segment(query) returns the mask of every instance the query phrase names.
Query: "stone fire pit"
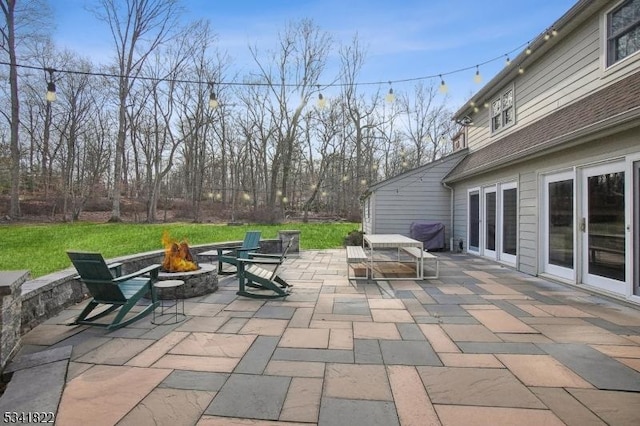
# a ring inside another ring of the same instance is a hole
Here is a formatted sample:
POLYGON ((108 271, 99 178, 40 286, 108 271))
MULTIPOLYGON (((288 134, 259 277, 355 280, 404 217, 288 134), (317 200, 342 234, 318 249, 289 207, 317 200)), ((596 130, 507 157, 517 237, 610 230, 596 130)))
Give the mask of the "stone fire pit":
MULTIPOLYGON (((184 288, 178 291, 177 298, 190 298, 204 295, 212 293, 216 291, 218 287, 217 267, 212 264, 202 263, 197 270, 185 272, 160 272, 158 277, 159 281, 166 280, 181 280, 185 281, 184 288)), ((171 299, 175 298, 173 289, 167 292, 166 289, 157 289, 159 299, 171 299)))

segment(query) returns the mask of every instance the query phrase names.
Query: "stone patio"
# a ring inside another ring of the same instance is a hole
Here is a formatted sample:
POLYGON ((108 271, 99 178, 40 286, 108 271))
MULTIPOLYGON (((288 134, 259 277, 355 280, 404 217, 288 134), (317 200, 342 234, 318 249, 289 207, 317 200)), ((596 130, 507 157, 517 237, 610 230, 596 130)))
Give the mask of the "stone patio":
POLYGON ((259 301, 236 296, 237 283, 234 276, 221 279, 217 293, 185 300, 186 320, 176 325, 152 325, 150 316, 112 333, 88 326, 66 326, 83 308, 82 303, 37 327, 23 337, 23 350, 8 368, 14 375, 0 403, 3 412, 54 412, 58 425, 321 425, 593 425, 640 425, 640 309, 522 273, 478 257, 441 253, 440 279, 420 281, 348 281, 344 250, 304 251, 281 266, 282 276, 295 287, 287 300, 259 301))

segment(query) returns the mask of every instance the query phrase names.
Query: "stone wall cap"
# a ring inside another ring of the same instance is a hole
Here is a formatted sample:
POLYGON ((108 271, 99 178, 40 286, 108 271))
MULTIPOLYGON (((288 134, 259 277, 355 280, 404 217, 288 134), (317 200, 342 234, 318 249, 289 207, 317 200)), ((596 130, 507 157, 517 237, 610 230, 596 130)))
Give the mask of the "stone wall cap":
POLYGON ((17 270, 13 271, 0 271, 0 295, 6 295, 11 293, 11 289, 16 287, 20 285, 25 282, 28 278, 30 273, 28 270, 17 270))

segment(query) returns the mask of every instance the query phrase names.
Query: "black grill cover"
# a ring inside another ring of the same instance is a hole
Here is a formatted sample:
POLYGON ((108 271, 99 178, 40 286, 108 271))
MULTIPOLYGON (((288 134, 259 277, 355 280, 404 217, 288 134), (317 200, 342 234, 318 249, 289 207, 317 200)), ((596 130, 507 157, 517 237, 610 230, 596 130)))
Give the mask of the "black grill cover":
POLYGON ((445 249, 445 227, 443 223, 437 222, 417 221, 411 223, 410 230, 410 237, 416 240, 423 242, 424 249, 429 250, 438 250, 445 249))

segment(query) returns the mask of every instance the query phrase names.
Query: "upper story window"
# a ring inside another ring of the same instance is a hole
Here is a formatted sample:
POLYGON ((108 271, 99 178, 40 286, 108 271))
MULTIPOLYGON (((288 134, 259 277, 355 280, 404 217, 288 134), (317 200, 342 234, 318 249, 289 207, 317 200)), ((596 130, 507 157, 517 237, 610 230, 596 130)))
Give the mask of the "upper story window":
POLYGON ((514 88, 510 88, 501 94, 501 96, 493 100, 491 104, 491 128, 492 132, 497 132, 514 124, 515 120, 515 115, 514 110, 515 106, 514 101, 514 88))
POLYGON ((607 67, 640 50, 640 0, 627 0, 607 14, 607 67))

